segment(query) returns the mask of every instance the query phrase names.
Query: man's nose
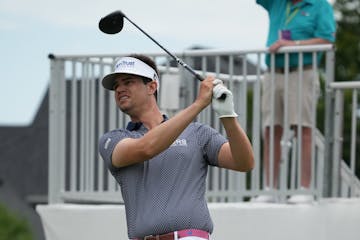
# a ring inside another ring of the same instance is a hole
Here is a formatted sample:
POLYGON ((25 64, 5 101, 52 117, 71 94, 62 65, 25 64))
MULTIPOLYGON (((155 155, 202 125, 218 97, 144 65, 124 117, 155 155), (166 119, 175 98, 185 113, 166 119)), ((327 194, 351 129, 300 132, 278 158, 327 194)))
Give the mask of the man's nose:
POLYGON ((124 90, 124 84, 120 83, 117 83, 114 89, 115 91, 120 92, 124 90))

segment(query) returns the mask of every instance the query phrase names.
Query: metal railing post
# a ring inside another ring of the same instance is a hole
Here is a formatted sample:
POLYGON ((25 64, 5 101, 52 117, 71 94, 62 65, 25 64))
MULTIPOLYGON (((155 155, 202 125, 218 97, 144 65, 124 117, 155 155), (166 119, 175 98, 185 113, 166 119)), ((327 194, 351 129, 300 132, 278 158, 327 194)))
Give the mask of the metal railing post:
POLYGON ((340 90, 335 90, 335 106, 334 117, 333 144, 333 148, 331 152, 332 154, 332 182, 331 197, 338 197, 340 194, 340 190, 341 186, 340 181, 340 171, 341 167, 340 165, 342 157, 342 151, 343 137, 342 133, 343 129, 344 107, 343 109, 344 103, 344 93, 340 90))
POLYGON ((326 70, 325 75, 326 73, 325 86, 325 121, 324 126, 325 137, 324 170, 323 175, 324 173, 323 184, 323 197, 331 197, 332 173, 333 166, 332 157, 333 140, 334 112, 334 98, 333 91, 330 86, 334 79, 335 55, 334 50, 326 52, 326 70))
POLYGON ((62 202, 61 193, 64 190, 65 180, 64 176, 65 172, 65 121, 65 74, 64 70, 65 66, 64 61, 57 59, 52 55, 48 55, 51 61, 49 93, 49 146, 48 187, 48 200, 49 204, 62 202))

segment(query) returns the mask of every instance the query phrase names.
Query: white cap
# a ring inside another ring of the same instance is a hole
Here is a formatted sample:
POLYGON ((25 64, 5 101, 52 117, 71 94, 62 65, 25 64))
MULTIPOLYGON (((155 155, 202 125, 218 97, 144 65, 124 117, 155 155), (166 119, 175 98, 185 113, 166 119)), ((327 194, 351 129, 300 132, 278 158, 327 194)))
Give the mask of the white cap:
POLYGON ((126 73, 127 74, 132 74, 145 77, 157 82, 157 90, 159 90, 159 78, 155 70, 151 67, 142 61, 136 58, 132 57, 121 57, 116 63, 114 72, 111 73, 107 75, 102 79, 102 83, 103 87, 109 90, 113 90, 114 84, 118 74, 126 73))

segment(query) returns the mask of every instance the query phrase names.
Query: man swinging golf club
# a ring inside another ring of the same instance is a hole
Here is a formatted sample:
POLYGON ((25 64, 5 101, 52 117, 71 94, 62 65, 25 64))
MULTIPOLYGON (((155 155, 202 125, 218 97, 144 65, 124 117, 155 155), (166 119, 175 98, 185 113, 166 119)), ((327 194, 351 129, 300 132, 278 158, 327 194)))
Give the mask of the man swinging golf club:
POLYGON ((106 133, 99 139, 99 151, 108 168, 120 186, 125 205, 128 233, 129 239, 164 240, 174 239, 189 240, 196 240, 208 239, 213 230, 213 225, 206 202, 205 196, 208 165, 245 172, 251 170, 254 166, 252 147, 245 133, 238 123, 234 109, 232 93, 223 85, 222 81, 210 76, 201 81, 197 97, 194 102, 170 119, 161 113, 157 104, 156 95, 159 90, 159 77, 156 65, 151 59, 143 55, 132 55, 118 59, 114 71, 103 78, 102 83, 103 87, 114 92, 115 101, 120 110, 129 116, 131 120, 128 124, 126 129, 116 129, 106 133), (226 131, 227 139, 209 126, 194 121, 197 115, 211 103, 226 131), (226 94, 225 100, 219 99, 222 94, 226 94))

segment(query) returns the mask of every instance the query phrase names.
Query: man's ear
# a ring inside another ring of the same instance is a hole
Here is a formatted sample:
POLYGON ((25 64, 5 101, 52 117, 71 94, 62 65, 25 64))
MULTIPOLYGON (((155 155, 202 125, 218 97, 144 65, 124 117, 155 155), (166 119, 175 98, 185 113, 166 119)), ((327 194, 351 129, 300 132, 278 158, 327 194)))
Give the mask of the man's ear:
POLYGON ((148 87, 148 88, 150 92, 148 93, 153 94, 156 92, 157 88, 157 83, 156 81, 152 81, 147 83, 148 87))

